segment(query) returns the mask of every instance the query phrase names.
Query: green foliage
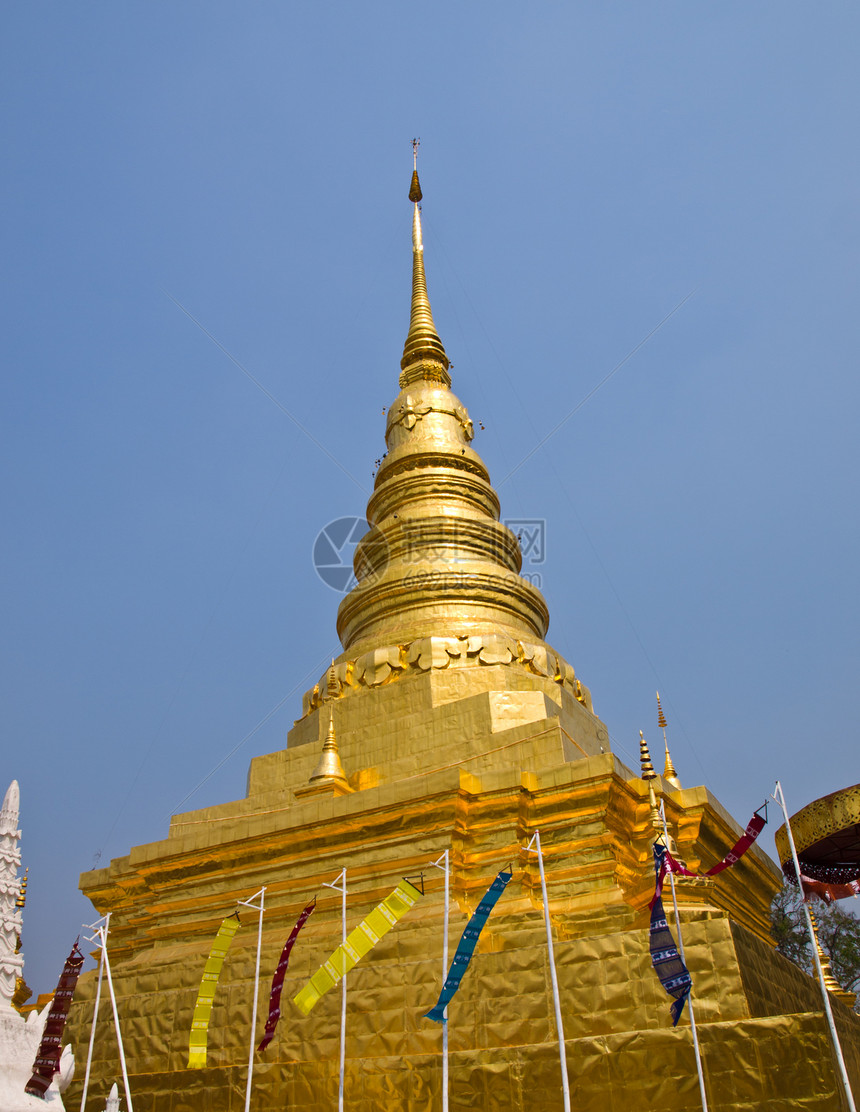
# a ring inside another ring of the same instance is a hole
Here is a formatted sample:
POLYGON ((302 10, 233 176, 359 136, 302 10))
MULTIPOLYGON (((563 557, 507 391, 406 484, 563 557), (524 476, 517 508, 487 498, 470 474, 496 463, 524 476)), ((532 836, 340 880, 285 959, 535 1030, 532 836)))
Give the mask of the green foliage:
MULTIPOLYGON (((828 906, 822 900, 814 899, 812 905, 821 946, 829 958, 833 975, 844 989, 860 993, 860 920, 854 912, 844 906, 854 901, 836 901, 828 906)), ((811 948, 799 892, 793 885, 788 884, 775 896, 771 909, 771 932, 779 951, 808 973, 814 973, 811 948)), ((860 1000, 854 1009, 860 1012, 860 1000)))

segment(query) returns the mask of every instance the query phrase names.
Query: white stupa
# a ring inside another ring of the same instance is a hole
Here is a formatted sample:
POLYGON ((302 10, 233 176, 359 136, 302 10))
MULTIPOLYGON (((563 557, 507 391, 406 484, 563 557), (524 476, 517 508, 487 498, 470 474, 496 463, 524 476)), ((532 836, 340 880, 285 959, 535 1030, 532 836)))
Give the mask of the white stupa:
POLYGON ((31 1112, 48 1107, 54 1112, 64 1109, 61 1093, 70 1082, 74 1071, 74 1062, 70 1047, 64 1049, 60 1070, 47 1092, 44 1100, 25 1093, 50 1007, 50 1003, 40 1012, 32 1010, 26 1018, 19 1013, 12 1003, 24 962, 18 945, 22 927, 22 909, 19 905, 22 883, 19 873, 21 857, 18 823, 20 794, 18 782, 13 780, 6 792, 0 812, 0 1109, 4 1112, 31 1112))

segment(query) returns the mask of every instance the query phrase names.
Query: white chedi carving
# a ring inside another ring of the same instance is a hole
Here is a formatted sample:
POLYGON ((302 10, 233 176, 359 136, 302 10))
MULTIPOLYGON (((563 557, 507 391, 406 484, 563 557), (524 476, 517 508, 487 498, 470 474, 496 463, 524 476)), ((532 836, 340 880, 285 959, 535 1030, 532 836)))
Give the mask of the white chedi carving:
POLYGON ((50 1002, 39 1012, 32 1010, 25 1019, 12 1005, 17 979, 23 969, 23 954, 16 952, 21 934, 22 910, 16 906, 21 890, 20 867, 20 831, 18 827, 20 793, 17 781, 13 781, 6 792, 0 812, 0 1109, 4 1112, 28 1112, 48 1106, 53 1112, 60 1112, 64 1108, 61 1095, 70 1082, 74 1072, 74 1058, 70 1047, 64 1047, 59 1071, 43 1099, 25 1093, 50 1008, 50 1002))
POLYGON ((114 1083, 110 1091, 105 1107, 104 1112, 120 1112, 120 1099, 118 1093, 118 1087, 116 1083, 114 1083))

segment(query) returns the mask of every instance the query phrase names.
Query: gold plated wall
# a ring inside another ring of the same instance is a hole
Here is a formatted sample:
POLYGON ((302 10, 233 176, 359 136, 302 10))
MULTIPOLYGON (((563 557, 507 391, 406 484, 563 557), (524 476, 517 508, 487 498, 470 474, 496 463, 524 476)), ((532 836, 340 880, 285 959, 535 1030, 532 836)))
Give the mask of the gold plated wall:
MULTIPOLYGON (((101 912, 112 910, 111 950, 137 1109, 218 1111, 243 1107, 256 931, 250 918, 229 951, 213 1012, 208 1069, 186 1070, 187 1035, 202 963, 221 917, 263 884, 268 885, 258 1035, 264 1022, 266 988, 284 939, 302 906, 317 891, 320 902, 294 952, 283 995, 284 1013, 274 1044, 257 1060, 252 1107, 336 1107, 340 993, 333 991, 303 1018, 289 1000, 340 940, 339 897, 321 886, 347 867, 350 925, 355 925, 404 875, 424 871, 428 894, 349 976, 346 1106, 349 1110, 439 1107, 440 1028, 421 1017, 434 1004, 441 980, 441 875, 426 866, 447 847, 453 854, 451 948, 495 873, 511 861, 515 875, 484 932, 474 961, 451 1008, 451 1107, 508 1110, 558 1106, 560 1085, 537 867, 520 849, 538 827, 544 844, 572 1088, 577 1109, 619 1108, 634 1095, 645 1107, 696 1108, 698 1099, 689 1025, 671 1030, 667 999, 650 967, 646 929, 652 832, 646 785, 596 742, 602 725, 558 683, 501 664, 477 671, 490 689, 455 700, 433 670, 330 702, 298 722, 286 750, 253 760, 246 799, 175 817, 168 838, 83 876, 83 888, 101 912), (316 767, 332 704, 341 760, 356 790, 348 795, 295 796, 316 767), (399 728, 382 727, 385 711, 399 728)), ((767 940, 767 909, 779 875, 761 852, 755 850, 737 866, 711 881, 679 885, 712 1108, 840 1108, 816 985, 773 951, 767 940)), ((687 863, 704 868, 721 857, 740 830, 704 788, 666 793, 667 813, 687 863)), ((117 1076, 116 1052, 105 1013, 94 1066, 98 1094, 117 1076)), ((82 1047, 88 1031, 94 976, 83 978, 73 1012, 71 1037, 82 1047)), ((857 1022, 836 1003, 853 1059, 857 1056, 857 1022)))

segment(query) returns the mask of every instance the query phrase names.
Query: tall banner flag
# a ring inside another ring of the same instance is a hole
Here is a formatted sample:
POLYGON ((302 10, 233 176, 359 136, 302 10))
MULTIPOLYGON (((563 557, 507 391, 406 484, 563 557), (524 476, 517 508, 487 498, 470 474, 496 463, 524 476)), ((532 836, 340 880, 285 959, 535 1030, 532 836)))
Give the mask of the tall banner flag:
POLYGON ((264 1036, 258 1047, 258 1052, 264 1051, 273 1039, 276 1027, 281 1014, 280 1007, 280 1002, 285 974, 287 970, 291 952, 300 932, 315 908, 316 902, 316 896, 313 901, 305 907, 293 928, 284 946, 273 978, 270 996, 269 1009, 264 1036))
POLYGON ((239 914, 235 912, 223 920, 214 941, 207 961, 205 965, 193 1014, 189 1044, 189 1054, 188 1067, 200 1069, 206 1067, 207 1055, 208 1029, 215 993, 225 957, 233 938, 240 925, 239 914))
POLYGON ((661 892, 662 880, 666 867, 664 859, 668 852, 662 845, 654 844, 653 849, 656 878, 656 892, 651 904, 650 935, 650 949, 652 965, 664 989, 674 1000, 670 1010, 674 1027, 678 1022, 691 991, 691 977, 679 953, 668 925, 662 903, 661 892))
POLYGON ((25 1087, 25 1093, 44 1099, 55 1074, 60 1070, 61 1039, 77 982, 85 958, 76 941, 66 961, 57 986, 34 1063, 32 1076, 25 1087))
POLYGON ((744 833, 722 860, 702 874, 691 871, 675 859, 669 851, 665 848, 661 867, 658 873, 655 894, 651 902, 652 910, 656 900, 661 896, 666 873, 670 871, 676 875, 691 877, 701 876, 710 877, 718 874, 737 863, 755 841, 766 824, 767 819, 756 811, 745 829, 744 833))
POLYGON ((424 893, 405 879, 347 936, 346 941, 337 948, 293 1000, 303 1014, 307 1015, 323 995, 338 983, 414 905, 424 893))
POLYGON ((472 958, 479 936, 499 898, 504 891, 512 876, 511 872, 501 871, 497 876, 483 897, 463 932, 437 1003, 424 1017, 439 1023, 443 1022, 445 1009, 458 989, 472 958))

